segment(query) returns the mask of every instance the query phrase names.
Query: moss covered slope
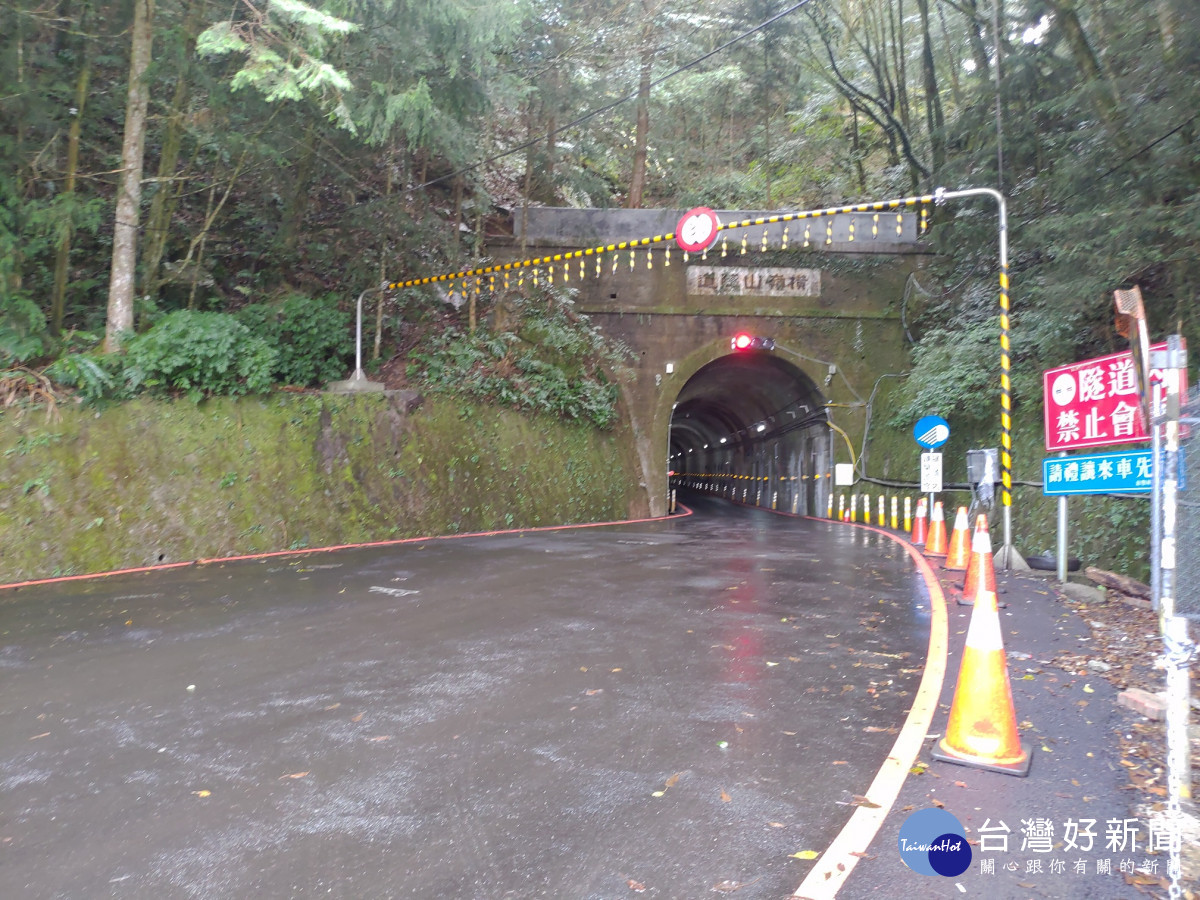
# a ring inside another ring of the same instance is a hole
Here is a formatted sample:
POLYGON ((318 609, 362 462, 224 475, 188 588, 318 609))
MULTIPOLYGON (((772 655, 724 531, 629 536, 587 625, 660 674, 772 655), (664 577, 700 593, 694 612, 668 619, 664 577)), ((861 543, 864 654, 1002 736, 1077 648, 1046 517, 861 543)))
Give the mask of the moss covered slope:
POLYGON ((625 518, 640 502, 635 462, 622 435, 551 418, 436 397, 422 401, 403 393, 389 396, 276 395, 195 403, 140 400, 103 410, 68 409, 57 423, 46 424, 37 415, 4 422, 0 435, 0 582, 228 555, 411 536, 625 518))

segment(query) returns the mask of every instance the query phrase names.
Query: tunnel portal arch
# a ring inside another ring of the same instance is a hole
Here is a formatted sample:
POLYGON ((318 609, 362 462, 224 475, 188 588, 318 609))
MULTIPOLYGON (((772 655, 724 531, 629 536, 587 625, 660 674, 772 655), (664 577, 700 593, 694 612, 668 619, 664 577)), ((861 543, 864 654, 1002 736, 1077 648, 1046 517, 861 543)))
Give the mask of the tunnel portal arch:
POLYGON ((682 387, 673 404, 668 437, 668 468, 675 473, 671 483, 703 488, 740 501, 807 515, 825 514, 832 457, 826 399, 812 378, 798 367, 768 350, 729 352, 698 368, 682 387))

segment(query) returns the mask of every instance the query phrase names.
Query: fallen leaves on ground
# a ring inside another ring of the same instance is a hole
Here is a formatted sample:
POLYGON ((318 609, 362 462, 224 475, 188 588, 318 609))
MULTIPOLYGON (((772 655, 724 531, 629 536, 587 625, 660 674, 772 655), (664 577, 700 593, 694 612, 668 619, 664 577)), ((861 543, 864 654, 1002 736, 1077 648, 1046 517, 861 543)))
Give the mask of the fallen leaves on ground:
MULTIPOLYGON (((1111 591, 1103 602, 1083 603, 1060 597, 1060 602, 1077 614, 1088 625, 1090 636, 1075 650, 1063 651, 1052 658, 1049 664, 1081 678, 1107 681, 1116 689, 1140 688, 1153 693, 1165 689, 1165 675, 1155 664, 1163 651, 1157 613, 1129 603, 1111 591)), ((1139 719, 1120 727, 1116 734, 1129 787, 1141 796, 1143 805, 1151 806, 1165 796, 1166 743, 1165 722, 1139 719)), ((1192 767, 1200 767, 1200 742, 1193 740, 1191 746, 1192 767)), ((1200 674, 1200 656, 1190 664, 1193 680, 1200 674)), ((1084 693, 1094 694, 1092 685, 1085 681, 1081 688, 1084 693)))
POLYGON ((1124 879, 1127 885, 1136 886, 1156 886, 1164 888, 1169 888, 1169 881, 1164 877, 1140 873, 1136 874, 1124 873, 1124 879))
POLYGON ((652 797, 660 797, 664 796, 665 792, 676 785, 684 773, 682 772, 677 772, 670 776, 666 781, 662 790, 653 792, 652 797))

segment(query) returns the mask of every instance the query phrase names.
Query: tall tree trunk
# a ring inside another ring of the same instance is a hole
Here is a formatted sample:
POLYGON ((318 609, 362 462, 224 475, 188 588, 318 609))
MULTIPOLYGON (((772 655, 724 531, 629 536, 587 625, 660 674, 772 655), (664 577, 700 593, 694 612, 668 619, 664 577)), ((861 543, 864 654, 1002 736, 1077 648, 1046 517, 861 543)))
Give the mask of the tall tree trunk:
POLYGON ((316 157, 316 122, 310 118, 306 130, 300 158, 296 166, 293 192, 285 214, 279 238, 280 247, 288 255, 294 254, 299 244, 299 238, 310 201, 310 189, 316 157))
MULTIPOLYGON (((63 191, 65 196, 72 198, 75 192, 78 168, 79 150, 83 116, 88 93, 92 63, 92 55, 90 51, 90 41, 84 44, 82 65, 77 79, 73 117, 68 130, 68 141, 65 180, 63 191)), ((70 254, 74 231, 73 220, 68 220, 64 225, 56 252, 53 289, 51 300, 50 331, 56 336, 61 335, 65 313, 65 297, 69 278, 70 254)), ((87 7, 80 18, 81 31, 87 7)))
POLYGON ((937 8, 942 39, 947 56, 956 62, 948 67, 950 78, 952 95, 955 108, 960 108, 963 103, 959 74, 959 66, 958 59, 959 51, 956 46, 952 45, 943 5, 938 3, 937 8))
MULTIPOLYGON (((898 108, 900 121, 906 131, 912 132, 913 128, 910 116, 911 105, 908 100, 907 57, 905 18, 903 0, 896 0, 896 15, 898 22, 893 33, 893 53, 896 58, 896 99, 895 104, 898 108)), ((881 48, 880 57, 886 59, 885 48, 881 48)))
MULTIPOLYGON (((552 203, 556 198, 556 192, 557 132, 557 115, 556 108, 547 111, 543 104, 546 132, 545 157, 542 173, 539 178, 539 200, 552 203)), ((551 83, 552 87, 550 95, 553 103, 557 104, 558 98, 559 76, 555 68, 551 83)))
POLYGON ((977 0, 964 0, 967 22, 967 35, 972 57, 977 75, 982 79, 986 79, 990 72, 990 64, 985 37, 986 23, 980 14, 978 9, 977 0))
POLYGON ((529 143, 526 153, 523 196, 520 229, 521 233, 520 244, 520 255, 522 259, 527 258, 528 240, 528 214, 531 197, 534 157, 533 130, 533 119, 532 104, 526 107, 527 139, 529 143))
POLYGON ((1164 53, 1164 59, 1170 62, 1175 57, 1177 20, 1176 12, 1172 7, 1171 0, 1156 0, 1156 5, 1160 36, 1164 53))
POLYGON ((163 283, 160 271, 168 240, 171 221, 178 193, 175 177, 184 134, 184 110, 190 90, 182 72, 176 85, 167 119, 157 174, 156 187, 148 209, 142 252, 142 292, 148 296, 156 296, 163 283))
POLYGON ((852 150, 854 166, 860 193, 866 191, 866 178, 861 147, 861 142, 859 126, 859 118, 858 108, 851 106, 852 120, 852 150))
POLYGON ((134 17, 131 41, 131 58, 122 154, 122 167, 117 196, 104 352, 118 351, 124 334, 132 330, 141 190, 149 92, 144 76, 151 62, 155 0, 134 0, 134 17))
MULTIPOLYGON (((21 201, 24 196, 25 173, 24 148, 29 116, 20 115, 16 124, 14 147, 14 191, 16 201, 14 205, 12 230, 17 237, 9 263, 5 286, 8 293, 18 293, 23 285, 23 250, 21 238, 24 213, 21 201)), ((25 64, 24 15, 17 15, 15 43, 17 95, 22 98, 25 92, 25 64)))
POLYGON ((166 121, 156 180, 157 187, 150 201, 141 256, 142 294, 152 297, 156 296, 163 283, 161 267, 169 237, 171 222, 180 190, 175 178, 184 135, 185 112, 190 95, 190 68, 189 64, 200 22, 201 2, 189 2, 184 25, 184 55, 177 73, 177 79, 166 121))
POLYGON ((933 42, 929 12, 929 0, 917 0, 922 28, 922 49, 921 53, 923 90, 925 95, 926 121, 930 139, 932 175, 936 178, 944 166, 945 162, 944 116, 940 98, 933 51, 933 42))
POLYGON ((763 167, 766 183, 766 210, 774 210, 773 195, 773 173, 771 136, 772 110, 769 77, 771 72, 770 57, 770 43, 764 40, 761 44, 763 59, 764 79, 762 89, 763 132, 764 138, 763 167))
POLYGON ((461 255, 461 230, 464 182, 462 176, 454 178, 452 199, 453 211, 451 223, 452 228, 451 243, 451 258, 457 264, 461 255))
POLYGON ((1122 151, 1129 150, 1129 142, 1123 135, 1118 107, 1119 101, 1115 86, 1106 76, 1082 26, 1072 0, 1047 0, 1047 5, 1054 11, 1055 19, 1065 38, 1078 68, 1085 81, 1094 85, 1096 108, 1114 140, 1122 151))
POLYGON ((646 34, 647 42, 642 51, 638 92, 636 103, 636 116, 633 164, 627 206, 631 209, 642 209, 646 180, 649 122, 649 104, 651 79, 654 51, 651 45, 651 35, 646 34))

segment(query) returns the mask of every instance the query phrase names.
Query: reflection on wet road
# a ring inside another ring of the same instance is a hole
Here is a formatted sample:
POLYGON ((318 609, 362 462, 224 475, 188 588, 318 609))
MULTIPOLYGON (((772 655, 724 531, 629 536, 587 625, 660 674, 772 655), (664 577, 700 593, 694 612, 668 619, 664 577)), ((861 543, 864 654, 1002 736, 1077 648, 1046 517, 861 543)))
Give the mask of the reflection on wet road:
POLYGON ((906 554, 881 535, 700 500, 696 516, 624 526, 475 538, 237 563, 0 593, 0 895, 7 897, 219 897, 608 898, 636 895, 691 899, 736 886, 741 899, 787 896, 812 864, 791 855, 825 848, 870 782, 912 700, 928 637, 928 597, 906 554))

